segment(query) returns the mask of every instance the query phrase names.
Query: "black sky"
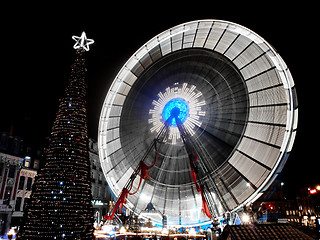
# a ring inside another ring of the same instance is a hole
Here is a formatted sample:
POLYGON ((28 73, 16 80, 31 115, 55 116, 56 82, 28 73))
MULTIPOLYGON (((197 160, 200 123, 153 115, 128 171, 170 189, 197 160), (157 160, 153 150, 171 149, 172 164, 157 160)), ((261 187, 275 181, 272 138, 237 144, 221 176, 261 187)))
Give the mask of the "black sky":
POLYGON ((135 2, 120 2, 97 5, 92 2, 82 3, 77 2, 72 6, 68 2, 68 6, 46 3, 46 5, 33 5, 29 2, 21 6, 17 3, 7 4, 2 7, 0 20, 1 28, 1 83, 0 100, 1 104, 0 119, 0 131, 9 131, 10 126, 14 126, 13 134, 21 136, 28 142, 39 146, 49 134, 58 106, 58 99, 62 96, 69 77, 70 69, 74 56, 72 35, 80 35, 82 31, 86 31, 88 38, 92 38, 96 41, 87 55, 88 81, 88 103, 89 137, 96 138, 100 112, 104 98, 113 79, 122 66, 135 51, 154 36, 171 27, 189 21, 203 19, 219 19, 238 23, 254 31, 268 41, 280 54, 288 66, 295 82, 298 96, 299 112, 298 132, 292 153, 285 167, 282 177, 289 189, 319 182, 319 158, 318 154, 319 142, 318 99, 319 63, 319 21, 315 12, 318 6, 306 5, 286 5, 278 6, 279 2, 257 2, 255 6, 234 4, 229 1, 218 5, 216 1, 179 2, 150 2, 146 4, 135 2))

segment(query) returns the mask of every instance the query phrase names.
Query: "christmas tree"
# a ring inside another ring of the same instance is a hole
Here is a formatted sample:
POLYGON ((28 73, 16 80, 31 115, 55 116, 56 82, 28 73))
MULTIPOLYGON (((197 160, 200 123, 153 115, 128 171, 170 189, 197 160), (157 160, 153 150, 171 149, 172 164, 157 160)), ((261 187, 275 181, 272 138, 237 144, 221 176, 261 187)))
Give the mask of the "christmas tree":
POLYGON ((84 31, 80 37, 72 36, 76 43, 73 47, 76 49, 75 60, 72 66, 69 82, 65 90, 65 96, 60 99, 59 107, 49 140, 49 145, 46 151, 46 162, 43 168, 39 172, 33 187, 33 191, 30 199, 30 203, 25 210, 24 223, 18 235, 18 239, 73 239, 93 239, 93 210, 91 200, 91 190, 90 167, 88 151, 87 122, 86 106, 85 59, 85 52, 89 50, 89 44, 93 43, 93 40, 87 39, 84 31))

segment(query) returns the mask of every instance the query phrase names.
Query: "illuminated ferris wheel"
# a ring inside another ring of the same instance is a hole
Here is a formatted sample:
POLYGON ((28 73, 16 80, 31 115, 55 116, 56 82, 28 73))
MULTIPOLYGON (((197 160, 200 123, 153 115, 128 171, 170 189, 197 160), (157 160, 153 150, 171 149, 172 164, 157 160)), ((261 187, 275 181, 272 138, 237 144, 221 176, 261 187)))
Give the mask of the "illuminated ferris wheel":
MULTIPOLYGON (((265 191, 282 169, 292 148, 296 132, 298 115, 296 94, 293 79, 287 66, 274 48, 261 37, 249 29, 234 23, 217 20, 201 20, 181 24, 165 31, 154 37, 133 54, 121 69, 112 84, 106 96, 101 113, 99 127, 99 152, 101 164, 108 183, 114 193, 129 209, 137 214, 144 212, 147 206, 151 206, 168 219, 168 224, 190 225, 208 221, 212 216, 220 216, 227 212, 233 212, 254 201, 265 191)), ((155 215, 149 215, 152 220, 159 221, 155 215)))

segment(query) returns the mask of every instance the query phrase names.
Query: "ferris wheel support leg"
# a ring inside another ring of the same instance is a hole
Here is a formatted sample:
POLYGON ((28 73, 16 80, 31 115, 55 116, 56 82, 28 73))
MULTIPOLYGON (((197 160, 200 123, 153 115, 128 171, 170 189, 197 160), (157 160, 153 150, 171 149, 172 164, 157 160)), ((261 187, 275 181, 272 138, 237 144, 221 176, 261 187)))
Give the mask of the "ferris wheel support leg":
MULTIPOLYGON (((211 176, 206 175, 207 170, 202 160, 202 156, 197 150, 194 143, 191 140, 188 136, 188 133, 183 126, 179 118, 177 116, 176 118, 177 126, 186 149, 188 155, 193 155, 194 153, 196 154, 198 158, 196 162, 198 163, 202 172, 207 178, 210 182, 213 189, 216 194, 217 195, 222 207, 223 207, 225 211, 230 211, 222 195, 211 176)), ((211 195, 211 194, 207 185, 205 182, 200 181, 200 185, 206 186, 207 191, 205 191, 204 196, 206 202, 211 204, 209 204, 210 213, 211 212, 215 212, 217 216, 219 213, 217 206, 211 197, 211 201, 207 195, 211 195), (215 211, 211 208, 215 205, 215 211)), ((195 166, 195 162, 193 167, 198 171, 198 167, 195 166)))
MULTIPOLYGON (((134 208, 132 210, 132 214, 130 216, 129 221, 130 223, 131 219, 134 215, 136 211, 137 205, 140 199, 141 195, 142 194, 139 194, 136 201, 134 205, 134 208)), ((143 186, 142 184, 142 188, 143 188, 146 182, 144 180, 143 186)))
MULTIPOLYGON (((207 174, 207 178, 213 188, 213 189, 217 196, 225 212, 226 211, 230 211, 230 210, 227 204, 226 204, 224 199, 221 193, 221 192, 217 186, 215 182, 210 175, 207 174)), ((199 161, 200 168, 202 169, 202 173, 204 173, 208 172, 204 165, 202 161, 199 161)), ((207 185, 208 193, 208 194, 212 195, 211 194, 207 185)), ((217 212, 217 215, 219 215, 219 212, 217 212)))
MULTIPOLYGON (((158 142, 162 142, 165 138, 167 135, 169 125, 169 121, 173 120, 172 119, 170 116, 165 123, 155 139, 152 142, 147 149, 141 160, 140 160, 138 165, 128 180, 124 187, 122 191, 124 191, 124 189, 129 189, 129 191, 131 190, 133 183, 136 177, 139 173, 141 168, 140 163, 145 161, 145 160, 151 152, 153 148, 156 148, 156 143, 158 142)), ((115 212, 115 208, 119 206, 118 202, 123 200, 121 196, 120 195, 117 201, 117 202, 111 211, 108 212, 113 214, 113 215, 106 215, 105 218, 108 219, 111 217, 112 219, 113 217, 115 212)), ((134 214, 138 200, 139 200, 139 197, 134 207, 133 214, 134 214)), ((156 151, 158 151, 157 148, 156 151)), ((143 185, 145 183, 144 181, 143 185)))
MULTIPOLYGON (((188 138, 189 143, 193 148, 197 155, 201 160, 200 162, 199 160, 199 167, 200 167, 202 171, 203 177, 207 178, 213 188, 214 191, 218 197, 219 201, 223 207, 224 211, 230 211, 230 209, 226 203, 224 198, 215 181, 209 173, 208 175, 208 168, 203 160, 207 157, 208 158, 210 158, 203 150, 197 141, 192 141, 192 139, 188 138)), ((235 203, 238 203, 237 199, 235 198, 233 194, 230 190, 226 185, 224 181, 222 176, 217 172, 220 182, 221 180, 222 185, 225 189, 231 196, 235 203)), ((216 202, 213 200, 208 187, 207 185, 208 191, 208 195, 210 195, 214 203, 216 202)), ((219 215, 218 212, 217 210, 217 215, 219 215)), ((187 132, 186 135, 187 137, 187 132)))
POLYGON ((212 197, 212 196, 209 192, 209 190, 207 184, 205 184, 203 185, 205 189, 204 188, 205 192, 204 190, 204 196, 207 202, 210 203, 208 207, 209 207, 210 211, 210 212, 214 212, 217 217, 219 212, 218 209, 217 205, 216 203, 212 197))

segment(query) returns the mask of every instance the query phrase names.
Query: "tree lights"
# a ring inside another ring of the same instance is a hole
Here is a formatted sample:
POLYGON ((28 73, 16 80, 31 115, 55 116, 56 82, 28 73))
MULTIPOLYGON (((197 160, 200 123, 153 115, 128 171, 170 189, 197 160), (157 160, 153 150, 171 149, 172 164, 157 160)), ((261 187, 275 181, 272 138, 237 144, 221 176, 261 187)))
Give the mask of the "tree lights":
POLYGON ((86 73, 84 50, 88 51, 88 43, 86 39, 82 41, 78 40, 77 44, 79 45, 72 68, 69 83, 65 90, 65 96, 60 99, 59 107, 49 140, 49 145, 46 151, 46 165, 40 170, 36 179, 30 201, 25 212, 24 224, 19 234, 19 239, 93 239, 93 217, 90 174, 90 167, 88 149, 86 104, 85 98, 86 94, 85 71, 86 73))

